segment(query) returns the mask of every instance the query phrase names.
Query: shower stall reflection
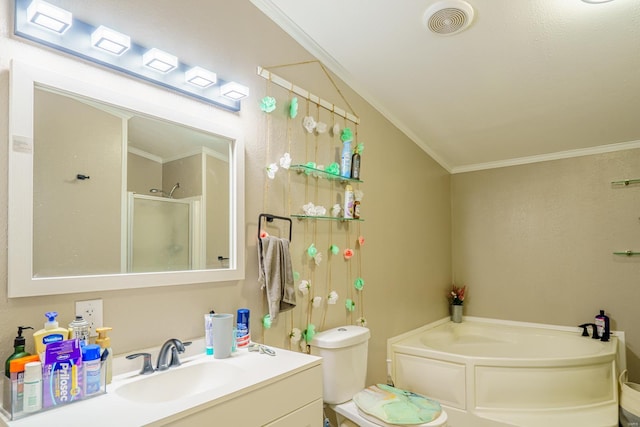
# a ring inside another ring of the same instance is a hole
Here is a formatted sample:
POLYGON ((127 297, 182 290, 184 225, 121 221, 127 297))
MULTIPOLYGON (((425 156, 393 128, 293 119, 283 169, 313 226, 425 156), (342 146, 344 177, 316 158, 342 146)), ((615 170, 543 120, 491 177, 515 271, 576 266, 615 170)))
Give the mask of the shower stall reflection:
MULTIPOLYGON (((201 197, 196 197, 185 199, 174 199, 167 197, 150 196, 129 192, 129 225, 128 258, 127 263, 129 272, 172 271, 178 271, 202 268, 202 251, 198 237, 201 233, 201 197)), ((176 184, 170 194, 180 185, 176 184)))

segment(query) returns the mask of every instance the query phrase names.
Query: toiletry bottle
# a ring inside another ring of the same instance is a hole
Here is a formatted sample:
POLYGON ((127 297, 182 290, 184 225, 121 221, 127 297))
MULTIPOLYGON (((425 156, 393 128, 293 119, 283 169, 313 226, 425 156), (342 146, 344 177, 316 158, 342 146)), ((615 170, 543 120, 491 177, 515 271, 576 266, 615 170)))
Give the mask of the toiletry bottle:
POLYGON ((110 337, 107 336, 107 333, 113 329, 110 327, 101 327, 96 329, 97 334, 98 332, 98 336, 96 339, 96 344, 100 346, 101 350, 101 357, 104 353, 106 349, 107 353, 107 357, 105 362, 104 369, 106 370, 105 374, 105 378, 106 384, 110 384, 112 380, 112 353, 111 342, 110 337))
POLYGON ((25 364, 23 399, 23 408, 24 412, 35 412, 42 409, 42 363, 38 361, 25 364))
POLYGON ((89 344, 90 330, 89 322, 84 319, 82 315, 76 315, 74 320, 69 325, 69 339, 78 339, 81 348, 89 344))
POLYGON ((599 314, 595 316, 595 323, 597 328, 598 334, 602 341, 609 341, 610 328, 609 317, 606 315, 604 310, 600 310, 599 314))
POLYGON ((14 417, 23 412, 24 406, 24 383, 25 365, 30 362, 39 362, 39 356, 35 355, 30 355, 20 358, 11 360, 9 369, 10 373, 10 388, 3 400, 4 404, 4 408, 10 410, 10 412, 14 417))
POLYGON ((360 210, 361 200, 363 196, 362 192, 358 190, 357 189, 354 193, 353 215, 354 220, 355 219, 359 219, 360 217, 360 210))
POLYGON ((204 315, 205 342, 205 355, 214 355, 213 338, 213 319, 214 311, 212 310, 211 312, 204 315))
POLYGON ((101 349, 99 345, 95 344, 90 344, 82 347, 82 368, 84 375, 84 396, 88 396, 96 393, 101 390, 101 364, 100 355, 101 349))
POLYGON ((237 309, 237 348, 243 348, 248 346, 250 339, 250 310, 245 308, 237 309))
POLYGON ((44 353, 46 345, 53 342, 63 341, 68 339, 68 329, 60 327, 56 319, 58 312, 48 312, 44 314, 48 320, 44 323, 44 328, 37 331, 33 334, 36 352, 42 361, 44 358, 44 353))
POLYGON ((5 363, 5 376, 9 378, 10 376, 10 368, 9 370, 11 360, 17 359, 23 357, 28 356, 31 354, 25 351, 25 339, 22 335, 23 330, 28 329, 33 329, 32 327, 26 326, 19 326, 17 335, 14 340, 14 352, 8 358, 5 363))
POLYGON ((357 150, 358 149, 356 149, 353 154, 351 160, 351 172, 350 177, 353 179, 360 179, 360 171, 361 157, 357 150))
POLYGON ((343 147, 341 155, 340 171, 340 175, 346 178, 350 178, 351 170, 351 140, 343 141, 343 147))
POLYGON ((346 185, 344 195, 344 203, 343 210, 344 212, 343 217, 348 219, 352 219, 353 217, 354 197, 354 193, 351 185, 346 185))

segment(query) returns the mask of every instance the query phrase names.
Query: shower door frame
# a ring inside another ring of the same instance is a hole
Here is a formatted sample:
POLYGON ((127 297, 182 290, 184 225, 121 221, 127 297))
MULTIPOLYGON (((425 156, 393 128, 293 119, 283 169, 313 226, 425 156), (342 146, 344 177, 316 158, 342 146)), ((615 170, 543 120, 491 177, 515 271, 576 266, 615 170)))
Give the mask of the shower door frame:
POLYGON ((126 225, 127 233, 125 257, 126 257, 126 272, 132 272, 133 264, 133 221, 135 212, 134 207, 135 199, 148 200, 159 202, 187 204, 189 211, 189 228, 188 232, 189 242, 189 265, 188 270, 201 270, 205 264, 206 256, 206 245, 202 237, 206 231, 206 224, 202 210, 204 206, 202 202, 202 196, 197 196, 180 199, 174 199, 149 195, 140 194, 133 192, 127 192, 127 206, 126 225))

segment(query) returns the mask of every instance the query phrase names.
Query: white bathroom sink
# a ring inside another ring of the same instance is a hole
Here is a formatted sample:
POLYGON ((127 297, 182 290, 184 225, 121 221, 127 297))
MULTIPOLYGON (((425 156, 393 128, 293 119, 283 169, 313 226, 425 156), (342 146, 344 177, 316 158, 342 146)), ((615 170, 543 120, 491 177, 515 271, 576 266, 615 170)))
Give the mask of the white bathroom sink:
POLYGON ((241 368, 221 361, 209 362, 185 365, 167 370, 140 377, 133 381, 118 387, 114 392, 120 396, 135 403, 159 403, 172 401, 191 396, 223 386, 238 378, 245 371, 241 368))

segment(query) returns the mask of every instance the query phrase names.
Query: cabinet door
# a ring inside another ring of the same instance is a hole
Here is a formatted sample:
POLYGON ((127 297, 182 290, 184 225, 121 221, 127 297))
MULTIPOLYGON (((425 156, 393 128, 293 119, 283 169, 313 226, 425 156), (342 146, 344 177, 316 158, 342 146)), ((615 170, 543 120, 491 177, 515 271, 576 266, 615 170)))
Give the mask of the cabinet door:
POLYGON ((323 413, 322 411, 323 403, 321 398, 311 403, 298 409, 295 411, 272 422, 264 426, 266 427, 322 427, 323 423, 323 413))

